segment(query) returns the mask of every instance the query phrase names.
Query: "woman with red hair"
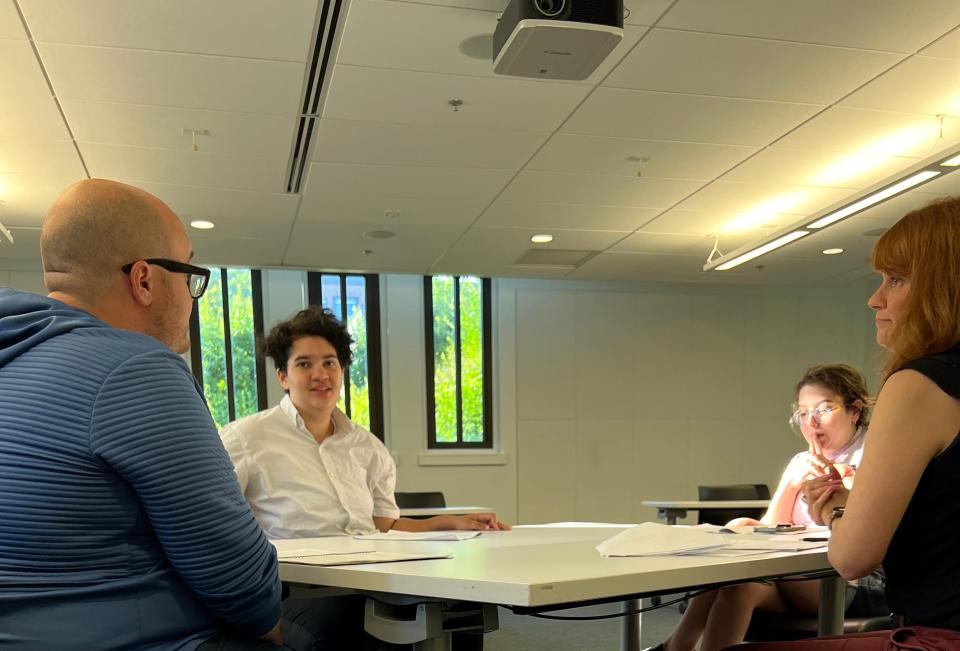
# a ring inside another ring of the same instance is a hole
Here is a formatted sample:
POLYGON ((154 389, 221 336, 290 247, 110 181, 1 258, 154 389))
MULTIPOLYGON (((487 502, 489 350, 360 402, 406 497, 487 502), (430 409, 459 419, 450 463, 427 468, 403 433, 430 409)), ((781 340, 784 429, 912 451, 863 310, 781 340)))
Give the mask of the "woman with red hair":
POLYGON ((802 487, 813 519, 833 529, 828 553, 831 564, 846 579, 862 578, 882 564, 887 576, 886 593, 897 631, 750 646, 755 651, 766 648, 811 649, 960 649, 960 452, 960 257, 960 198, 945 198, 908 214, 886 232, 874 248, 872 262, 883 282, 867 303, 875 312, 877 342, 889 352, 854 490, 847 490, 835 472, 806 482, 802 487))

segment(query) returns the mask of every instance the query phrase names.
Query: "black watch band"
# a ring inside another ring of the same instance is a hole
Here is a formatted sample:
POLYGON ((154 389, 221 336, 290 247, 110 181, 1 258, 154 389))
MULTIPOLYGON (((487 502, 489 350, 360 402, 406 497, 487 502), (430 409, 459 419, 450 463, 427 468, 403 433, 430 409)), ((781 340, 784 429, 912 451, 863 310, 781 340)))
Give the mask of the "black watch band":
POLYGON ((829 517, 827 524, 828 528, 832 530, 833 523, 837 519, 843 517, 845 510, 845 506, 838 506, 833 508, 829 517))

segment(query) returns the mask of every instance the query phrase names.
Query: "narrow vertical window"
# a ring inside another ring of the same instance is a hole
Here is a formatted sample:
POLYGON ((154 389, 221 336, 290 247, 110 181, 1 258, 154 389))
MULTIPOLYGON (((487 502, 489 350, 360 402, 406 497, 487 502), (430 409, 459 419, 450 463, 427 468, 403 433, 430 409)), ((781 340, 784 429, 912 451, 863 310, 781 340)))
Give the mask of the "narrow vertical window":
POLYGON ((491 311, 490 280, 467 276, 435 276, 424 278, 428 427, 428 447, 436 449, 475 448, 492 448, 492 376, 491 311))
POLYGON ((256 356, 255 340, 263 329, 259 270, 212 268, 208 289, 195 304, 191 320, 191 362, 194 374, 201 386, 213 419, 218 427, 266 407, 265 374, 263 361, 256 356))
POLYGON ((354 422, 383 438, 382 383, 379 311, 379 283, 376 275, 332 274, 309 272, 308 277, 308 297, 311 305, 319 305, 331 311, 340 320, 346 324, 353 341, 353 360, 349 370, 345 372, 338 407, 354 422))

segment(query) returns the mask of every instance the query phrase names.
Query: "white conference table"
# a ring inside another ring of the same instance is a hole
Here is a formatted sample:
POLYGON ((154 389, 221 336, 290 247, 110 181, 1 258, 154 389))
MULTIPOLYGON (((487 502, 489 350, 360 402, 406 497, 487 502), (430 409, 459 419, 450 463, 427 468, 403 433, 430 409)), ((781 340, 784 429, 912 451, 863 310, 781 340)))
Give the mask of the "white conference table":
POLYGON ((443 515, 462 515, 478 513, 484 513, 495 512, 490 507, 476 506, 448 506, 444 507, 401 508, 400 509, 400 517, 429 517, 443 515))
MULTIPOLYGON (((544 526, 519 526, 508 532, 486 532, 477 538, 456 542, 357 541, 346 537, 273 541, 279 549, 375 549, 383 551, 452 553, 454 558, 405 562, 327 567, 280 562, 280 576, 284 581, 307 586, 327 586, 367 593, 411 596, 417 604, 430 600, 516 607, 521 614, 601 603, 624 602, 624 611, 639 607, 640 597, 694 590, 698 588, 831 571, 825 548, 795 553, 778 553, 733 557, 682 556, 602 558, 594 546, 629 526, 566 523, 544 526)), ((834 575, 823 581, 820 629, 823 633, 842 632, 844 582, 834 575)), ((633 651, 640 648, 640 617, 621 617, 621 649, 633 651)), ((449 650, 449 635, 436 626, 416 649, 449 650)), ((372 608, 368 599, 368 616, 372 608)))
POLYGON ((640 503, 644 506, 657 508, 657 518, 666 518, 666 523, 670 525, 676 524, 677 518, 686 517, 688 510, 717 510, 740 509, 765 509, 769 506, 770 500, 758 500, 644 500, 640 503))

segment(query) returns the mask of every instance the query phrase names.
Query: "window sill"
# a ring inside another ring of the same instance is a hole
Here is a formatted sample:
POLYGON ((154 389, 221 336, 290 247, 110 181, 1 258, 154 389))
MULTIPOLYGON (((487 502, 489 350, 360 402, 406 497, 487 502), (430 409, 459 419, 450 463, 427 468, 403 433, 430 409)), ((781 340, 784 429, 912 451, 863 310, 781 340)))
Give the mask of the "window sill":
POLYGON ((474 466, 505 465, 509 462, 507 454, 487 452, 467 453, 432 452, 421 452, 418 456, 418 466, 474 466))

